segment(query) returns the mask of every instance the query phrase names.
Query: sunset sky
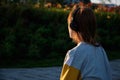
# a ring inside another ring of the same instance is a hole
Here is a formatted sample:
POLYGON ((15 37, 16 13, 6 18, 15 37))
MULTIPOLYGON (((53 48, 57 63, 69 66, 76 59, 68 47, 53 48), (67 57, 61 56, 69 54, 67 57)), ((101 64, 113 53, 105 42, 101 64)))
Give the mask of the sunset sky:
POLYGON ((105 1, 106 4, 110 4, 108 3, 113 4, 120 5, 120 0, 111 0, 111 2, 110 2, 106 0, 91 0, 91 2, 96 3, 102 3, 100 2, 105 1))

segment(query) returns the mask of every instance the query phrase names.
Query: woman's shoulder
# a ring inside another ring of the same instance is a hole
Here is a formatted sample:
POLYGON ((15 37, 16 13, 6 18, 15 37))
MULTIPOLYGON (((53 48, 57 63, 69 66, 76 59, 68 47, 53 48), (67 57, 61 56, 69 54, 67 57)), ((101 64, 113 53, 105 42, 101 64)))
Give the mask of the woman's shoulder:
POLYGON ((72 49, 73 51, 78 52, 88 52, 94 50, 95 46, 92 45, 85 42, 81 42, 81 43, 77 45, 77 46, 72 49))
POLYGON ((104 49, 100 46, 98 47, 95 46, 85 42, 83 42, 81 43, 72 49, 71 48, 70 54, 74 55, 79 58, 80 57, 84 57, 84 58, 88 56, 90 57, 91 56, 95 56, 95 54, 101 55, 103 53, 105 53, 104 49), (101 53, 99 54, 97 53, 101 53))
MULTIPOLYGON (((100 46, 98 47, 95 46, 85 42, 82 42, 76 46, 68 51, 69 56, 73 56, 74 57, 75 56, 80 57, 93 56, 94 56, 94 55, 96 52, 99 53, 105 53, 104 49, 100 46)), ((101 54, 99 54, 99 55, 100 55, 101 54)))
MULTIPOLYGON (((86 59, 87 59, 89 52, 91 52, 92 46, 86 43, 83 43, 83 42, 79 44, 75 47, 68 51, 67 55, 66 56, 66 62, 70 64, 69 65, 76 67, 78 70, 80 68, 80 64, 81 66, 86 59), (91 48, 91 49, 90 50, 90 48, 91 48), (69 58, 69 59, 68 60, 68 58, 69 58)), ((90 56, 91 56, 91 55, 90 54, 90 56)))

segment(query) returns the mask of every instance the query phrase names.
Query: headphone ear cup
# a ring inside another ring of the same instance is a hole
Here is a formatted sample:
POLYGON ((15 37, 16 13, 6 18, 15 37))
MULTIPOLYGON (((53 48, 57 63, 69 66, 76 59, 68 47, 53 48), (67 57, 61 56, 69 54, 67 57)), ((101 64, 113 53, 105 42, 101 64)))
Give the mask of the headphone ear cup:
POLYGON ((76 23, 72 21, 70 24, 70 28, 75 31, 78 31, 78 28, 76 24, 74 24, 76 23))

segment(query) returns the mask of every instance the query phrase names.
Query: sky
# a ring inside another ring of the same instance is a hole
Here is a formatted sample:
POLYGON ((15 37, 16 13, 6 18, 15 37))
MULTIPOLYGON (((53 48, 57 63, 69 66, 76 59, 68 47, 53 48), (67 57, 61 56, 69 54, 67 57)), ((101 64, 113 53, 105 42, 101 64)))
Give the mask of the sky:
POLYGON ((100 2, 105 1, 106 4, 110 4, 108 3, 113 4, 120 5, 120 0, 111 0, 111 2, 110 2, 107 0, 91 0, 91 2, 96 3, 102 3, 100 2))

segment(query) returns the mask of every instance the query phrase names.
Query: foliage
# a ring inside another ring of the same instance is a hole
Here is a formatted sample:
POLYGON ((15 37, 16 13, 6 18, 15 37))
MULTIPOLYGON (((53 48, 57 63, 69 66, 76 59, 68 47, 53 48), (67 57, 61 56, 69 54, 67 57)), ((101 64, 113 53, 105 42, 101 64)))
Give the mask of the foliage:
MULTIPOLYGON (((0 6, 0 59, 5 58, 23 59, 24 58, 38 59, 42 60, 48 58, 46 59, 59 58, 64 57, 66 52, 70 49, 75 46, 69 38, 67 27, 67 16, 69 12, 70 11, 64 11, 63 9, 47 8, 34 8, 30 7, 12 6, 0 6)), ((103 47, 109 51, 115 51, 119 50, 120 46, 120 34, 119 29, 120 31, 120 25, 119 20, 120 22, 120 16, 119 14, 111 13, 106 13, 98 12, 100 13, 96 13, 98 27, 98 31, 97 29, 100 38, 98 40, 102 43, 103 47)))
POLYGON ((38 58, 53 57, 49 55, 57 54, 62 55, 64 56, 65 52, 70 48, 71 43, 69 42, 69 38, 65 36, 68 36, 67 31, 66 16, 64 11, 60 11, 53 9, 49 10, 45 9, 41 9, 27 8, 29 7, 25 8, 14 7, 14 9, 11 7, 9 8, 6 6, 2 7, 0 7, 1 12, 0 15, 1 15, 0 34, 1 38, 0 43, 0 56, 3 57, 10 57, 14 58, 19 57, 19 58, 28 57, 34 57, 38 58), (6 14, 9 13, 11 14, 6 14))
POLYGON ((98 29, 98 33, 100 37, 101 40, 100 40, 102 44, 103 44, 106 49, 115 50, 119 50, 120 46, 120 41, 119 43, 120 38, 119 34, 120 35, 119 29, 120 31, 120 26, 119 28, 120 24, 119 22, 120 20, 120 15, 118 14, 112 13, 108 13, 102 12, 104 13, 96 13, 97 19, 98 29))

